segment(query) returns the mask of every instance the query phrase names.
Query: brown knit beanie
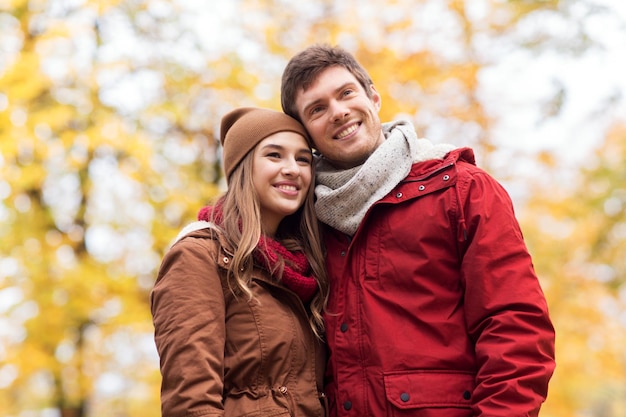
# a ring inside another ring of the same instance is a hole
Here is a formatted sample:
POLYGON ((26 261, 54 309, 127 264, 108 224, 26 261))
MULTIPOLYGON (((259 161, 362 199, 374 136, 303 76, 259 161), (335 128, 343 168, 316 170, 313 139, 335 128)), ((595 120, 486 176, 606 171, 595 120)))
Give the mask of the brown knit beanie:
POLYGON ((306 131, 300 123, 291 117, 281 112, 260 108, 244 107, 233 110, 225 115, 221 120, 220 138, 223 149, 222 160, 227 182, 233 171, 246 155, 260 142, 269 136, 282 131, 290 131, 302 135, 310 146, 310 141, 306 131))

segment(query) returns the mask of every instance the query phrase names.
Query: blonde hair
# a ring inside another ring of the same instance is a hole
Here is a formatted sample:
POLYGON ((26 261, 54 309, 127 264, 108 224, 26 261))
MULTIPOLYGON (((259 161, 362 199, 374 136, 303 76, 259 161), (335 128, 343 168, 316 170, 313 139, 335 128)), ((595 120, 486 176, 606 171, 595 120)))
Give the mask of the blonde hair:
MULTIPOLYGON (((229 178, 229 187, 218 203, 221 207, 219 220, 214 217, 218 214, 214 209, 211 221, 218 223, 226 239, 234 250, 233 258, 229 265, 227 276, 228 287, 236 295, 242 293, 253 299, 253 295, 249 287, 251 272, 254 264, 253 253, 257 246, 263 232, 262 228, 259 198, 252 181, 253 149, 243 159, 236 167, 229 178)), ((304 204, 293 214, 285 217, 280 224, 274 238, 291 251, 300 250, 306 255, 319 289, 310 304, 311 315, 309 321, 314 332, 321 340, 324 329, 322 314, 326 307, 328 295, 328 282, 325 267, 325 255, 322 244, 321 229, 314 210, 314 185, 311 183, 304 204)), ((277 267, 278 275, 282 275, 283 265, 277 267)), ((312 169, 312 178, 315 178, 314 163, 312 169)))

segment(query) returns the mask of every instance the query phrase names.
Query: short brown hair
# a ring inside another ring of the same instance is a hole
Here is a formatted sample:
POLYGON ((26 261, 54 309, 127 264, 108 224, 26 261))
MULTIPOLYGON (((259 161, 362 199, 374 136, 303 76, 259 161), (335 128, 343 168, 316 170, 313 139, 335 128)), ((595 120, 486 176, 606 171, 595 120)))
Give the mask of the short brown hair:
POLYGON ((283 72, 281 86, 281 104, 284 112, 301 122, 296 106, 295 101, 299 89, 307 90, 319 74, 326 69, 333 66, 339 66, 345 68, 354 76, 364 89, 370 99, 373 93, 370 87, 373 83, 367 72, 357 61, 354 56, 339 46, 332 46, 324 44, 317 44, 309 47, 292 57, 283 72))

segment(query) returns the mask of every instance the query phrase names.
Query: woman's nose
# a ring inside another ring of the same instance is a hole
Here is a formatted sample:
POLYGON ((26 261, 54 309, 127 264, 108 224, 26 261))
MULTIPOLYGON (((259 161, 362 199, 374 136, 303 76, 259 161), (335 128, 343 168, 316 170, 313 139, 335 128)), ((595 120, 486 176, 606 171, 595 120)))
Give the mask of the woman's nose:
POLYGON ((288 158, 287 160, 286 158, 282 167, 282 171, 284 175, 289 175, 293 176, 298 174, 299 172, 297 161, 294 159, 288 158))

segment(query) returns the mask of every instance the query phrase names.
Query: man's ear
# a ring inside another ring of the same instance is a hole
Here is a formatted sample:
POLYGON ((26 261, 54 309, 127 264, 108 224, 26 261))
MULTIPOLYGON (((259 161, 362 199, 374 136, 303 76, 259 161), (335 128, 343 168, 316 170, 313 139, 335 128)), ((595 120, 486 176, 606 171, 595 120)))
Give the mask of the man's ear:
POLYGON ((373 84, 370 85, 372 95, 371 99, 375 106, 378 112, 380 110, 382 103, 382 99, 380 95, 377 91, 373 84))

